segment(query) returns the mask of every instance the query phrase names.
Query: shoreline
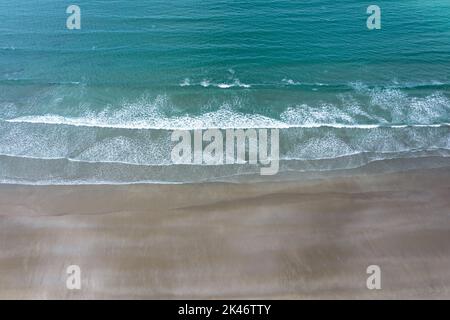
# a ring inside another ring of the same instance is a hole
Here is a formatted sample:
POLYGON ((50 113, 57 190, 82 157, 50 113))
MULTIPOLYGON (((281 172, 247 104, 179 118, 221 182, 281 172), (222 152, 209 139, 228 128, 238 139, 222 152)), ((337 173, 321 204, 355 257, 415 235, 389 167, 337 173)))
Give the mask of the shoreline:
POLYGON ((436 169, 420 169, 397 173, 375 174, 360 173, 344 177, 333 177, 299 182, 233 183, 168 184, 42 186, 0 185, 0 298, 11 299, 129 299, 219 299, 282 298, 291 299, 438 298, 450 298, 450 254, 445 246, 450 240, 449 210, 450 206, 450 166, 436 169), (66 267, 73 264, 79 265, 82 271, 82 290, 66 290, 66 267), (367 290, 366 285, 366 267, 373 264, 380 265, 382 273, 382 290, 367 290))
MULTIPOLYGON (((436 154, 421 154, 421 151, 417 151, 418 155, 414 157, 397 157, 377 159, 370 159, 369 153, 359 153, 340 157, 308 160, 279 160, 280 170, 276 175, 259 175, 260 170, 267 167, 256 165, 244 164, 210 165, 158 165, 152 166, 110 162, 101 163, 77 161, 73 163, 83 165, 98 165, 98 167, 83 173, 79 178, 63 177, 68 168, 63 167, 61 172, 54 174, 49 171, 45 173, 49 180, 20 180, 20 178, 0 179, 0 185, 19 186, 41 186, 45 187, 58 186, 129 186, 136 185, 140 186, 151 185, 196 185, 212 183, 246 184, 261 183, 267 183, 271 184, 300 181, 299 182, 352 176, 368 174, 392 174, 423 169, 432 169, 450 167, 450 155, 447 149, 442 149, 436 154), (116 181, 104 180, 91 181, 92 177, 97 180, 96 172, 120 173, 119 177, 127 172, 131 174, 132 180, 124 180, 120 179, 116 181), (155 175, 161 178, 168 176, 174 180, 140 180, 135 177, 146 177, 149 173, 150 178, 155 175), (341 161, 342 167, 331 167, 341 161), (217 171, 223 175, 217 175, 217 171)), ((23 172, 19 171, 19 177, 26 173, 30 176, 42 170, 42 166, 35 167, 30 163, 20 163, 14 162, 17 168, 22 168, 23 172)), ((40 161, 73 161, 69 159, 41 159, 40 161)), ((32 158, 20 158, 19 161, 26 160, 39 160, 32 158)), ((53 168, 51 164, 46 163, 44 167, 53 168)), ((81 173, 80 168, 76 168, 75 172, 81 173)))

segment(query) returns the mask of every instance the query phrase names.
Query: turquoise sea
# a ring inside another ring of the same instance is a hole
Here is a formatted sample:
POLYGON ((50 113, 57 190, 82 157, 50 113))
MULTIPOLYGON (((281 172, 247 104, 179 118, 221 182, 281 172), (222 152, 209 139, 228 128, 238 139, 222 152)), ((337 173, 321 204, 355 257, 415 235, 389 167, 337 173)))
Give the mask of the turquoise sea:
POLYGON ((228 179, 259 172, 257 167, 249 165, 172 165, 170 133, 174 129, 228 128, 280 128, 280 174, 341 172, 381 163, 387 159, 400 159, 389 164, 389 170, 404 170, 401 159, 416 159, 417 167, 450 165, 450 0, 345 1, 317 0, 137 0, 133 1, 93 0, 64 1, 60 0, 0 0, 0 183, 52 184, 165 182, 170 183, 228 179), (76 3, 81 9, 81 30, 68 30, 66 7, 76 3), (381 30, 368 30, 366 8, 374 3, 381 8, 381 30))

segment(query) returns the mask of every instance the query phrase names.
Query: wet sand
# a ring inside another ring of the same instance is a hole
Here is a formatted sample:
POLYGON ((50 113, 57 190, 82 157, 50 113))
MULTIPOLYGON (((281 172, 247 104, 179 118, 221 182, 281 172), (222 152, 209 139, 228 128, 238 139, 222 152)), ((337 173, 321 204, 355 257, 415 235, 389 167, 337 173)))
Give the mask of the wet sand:
POLYGON ((396 174, 366 175, 300 182, 237 184, 215 183, 191 185, 72 186, 24 186, 0 185, 0 298, 13 299, 157 299, 168 298, 207 299, 234 298, 341 299, 450 298, 450 167, 438 169, 419 170, 396 174), (75 264, 81 267, 82 290, 67 290, 66 285, 66 267, 75 264), (382 290, 367 290, 366 284, 368 265, 380 265, 382 290))

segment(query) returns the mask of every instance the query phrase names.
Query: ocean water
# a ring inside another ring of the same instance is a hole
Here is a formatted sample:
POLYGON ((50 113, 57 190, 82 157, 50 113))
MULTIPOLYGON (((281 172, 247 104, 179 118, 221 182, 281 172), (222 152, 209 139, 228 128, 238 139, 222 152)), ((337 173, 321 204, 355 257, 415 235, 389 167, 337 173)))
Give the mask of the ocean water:
MULTIPOLYGON (((169 139, 172 129, 239 128, 280 128, 280 174, 341 172, 388 159, 416 159, 419 166, 449 166, 450 146, 450 0, 419 0, 375 1, 381 8, 382 29, 369 31, 366 26, 368 1, 294 0, 162 0, 142 1, 80 0, 75 2, 81 9, 81 30, 68 30, 66 8, 75 1, 49 0, 0 0, 0 183, 118 183, 159 182, 172 183, 227 179, 260 172, 255 165, 174 165, 169 155, 174 145, 169 139)), ((404 167, 401 161, 394 161, 389 170, 400 170, 404 167)))

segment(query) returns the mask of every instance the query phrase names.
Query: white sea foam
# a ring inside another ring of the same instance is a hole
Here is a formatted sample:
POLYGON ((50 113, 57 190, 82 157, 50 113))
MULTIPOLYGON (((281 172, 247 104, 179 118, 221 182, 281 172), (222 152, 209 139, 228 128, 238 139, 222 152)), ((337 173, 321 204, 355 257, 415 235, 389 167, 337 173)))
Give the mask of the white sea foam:
POLYGON ((246 88, 250 88, 251 86, 252 85, 242 83, 238 80, 240 79, 235 79, 233 83, 222 83, 215 85, 215 86, 219 87, 217 88, 226 89, 235 87, 246 88))
POLYGON ((182 87, 189 86, 191 85, 190 80, 189 78, 185 78, 181 84, 179 85, 182 87))
POLYGON ((291 79, 287 79, 286 78, 282 79, 282 82, 287 84, 290 85, 301 85, 301 82, 297 82, 291 79))
MULTIPOLYGON (((153 98, 143 97, 136 101, 124 103, 120 109, 107 108, 100 112, 86 112, 77 117, 54 114, 7 117, 19 110, 13 108, 3 116, 8 118, 0 122, 2 137, 0 144, 0 154, 24 157, 69 159, 73 162, 106 163, 122 163, 136 165, 169 165, 171 144, 167 130, 187 130, 219 128, 223 129, 238 128, 276 128, 283 129, 280 135, 281 159, 309 160, 330 159, 352 154, 402 152, 435 148, 450 149, 450 125, 447 120, 449 112, 449 100, 442 94, 437 93, 424 97, 411 97, 392 89, 382 90, 370 90, 371 111, 353 99, 343 98, 340 105, 322 103, 315 105, 299 104, 285 109, 276 119, 260 114, 247 114, 236 111, 244 109, 239 98, 224 104, 217 110, 201 114, 186 114, 177 116, 169 98, 165 94, 153 98), (138 129, 131 131, 115 130, 103 131, 95 128, 138 129), (329 128, 329 130, 316 130, 319 128, 329 128), (296 130, 304 128, 309 130, 296 130), (348 130, 361 130, 356 132, 348 130)), ((72 166, 68 165, 67 173, 71 175, 72 166)))
POLYGON ((170 130, 182 130, 201 129, 220 128, 224 129, 231 128, 286 128, 290 126, 285 123, 272 118, 257 114, 244 114, 233 110, 233 106, 241 102, 233 100, 232 104, 223 104, 219 110, 197 115, 168 116, 162 111, 171 109, 170 103, 166 95, 161 95, 152 100, 145 97, 136 102, 124 104, 122 108, 118 110, 114 110, 106 109, 98 113, 86 113, 85 115, 77 117, 70 117, 52 114, 40 115, 34 115, 12 118, 4 120, 10 123, 21 123, 78 126, 83 127, 114 128, 121 129, 147 129, 170 130))
POLYGON ((238 80, 240 79, 236 79, 234 83, 234 85, 242 88, 249 88, 252 86, 249 84, 242 83, 238 80))
MULTIPOLYGON (((283 78, 282 81, 282 83, 286 85, 299 86, 303 85, 308 86, 320 87, 325 86, 331 86, 331 84, 327 84, 319 82, 311 83, 306 83, 298 81, 292 80, 294 79, 283 78)), ((318 90, 315 88, 313 88, 313 90, 318 90)))
POLYGON ((27 116, 4 120, 10 123, 21 123, 76 126, 81 127, 113 128, 120 129, 143 129, 166 130, 184 130, 207 129, 222 129, 271 128, 318 128, 363 129, 386 128, 404 128, 413 127, 434 128, 450 126, 450 123, 428 124, 354 124, 332 123, 315 123, 311 122, 303 124, 290 123, 277 120, 259 115, 245 115, 228 111, 219 111, 208 113, 195 117, 188 116, 160 119, 146 119, 134 120, 123 122, 118 119, 111 119, 93 116, 72 118, 55 115, 31 116, 27 116))
POLYGON ((290 126, 280 121, 259 115, 245 115, 227 110, 221 110, 214 112, 206 113, 200 116, 193 116, 171 117, 164 118, 130 119, 111 118, 102 116, 70 117, 65 117, 56 115, 28 116, 5 120, 6 122, 13 123, 47 124, 54 125, 64 125, 86 127, 111 128, 132 129, 180 130, 207 129, 219 128, 221 129, 236 128, 289 128, 290 126))
POLYGON ((210 86, 211 84, 209 80, 202 80, 200 84, 201 86, 206 88, 210 86))
POLYGON ((234 85, 230 84, 220 83, 222 84, 219 84, 216 86, 222 89, 227 89, 232 87, 234 85))
POLYGON ((180 84, 181 87, 199 85, 205 88, 212 87, 213 87, 221 89, 227 89, 235 87, 242 88, 251 88, 250 84, 243 83, 238 79, 234 79, 230 82, 226 82, 214 83, 207 79, 202 80, 200 83, 195 83, 190 80, 190 79, 186 78, 180 84))
POLYGON ((163 112, 173 109, 169 98, 165 95, 160 95, 152 99, 145 97, 131 103, 124 103, 120 109, 107 108, 100 112, 88 112, 76 117, 65 116, 56 114, 34 115, 11 117, 11 111, 4 114, 4 121, 11 123, 23 123, 123 129, 143 129, 180 130, 222 128, 318 128, 322 127, 339 128, 371 129, 383 127, 396 128, 419 127, 441 127, 450 125, 445 121, 450 113, 450 100, 442 94, 436 93, 422 98, 410 97, 397 90, 372 90, 370 94, 372 104, 370 112, 353 100, 342 100, 343 106, 326 103, 322 103, 316 106, 302 104, 290 107, 281 113, 277 119, 260 114, 247 114, 234 110, 242 107, 239 99, 225 103, 217 110, 197 115, 184 114, 179 116, 169 115, 163 112))

